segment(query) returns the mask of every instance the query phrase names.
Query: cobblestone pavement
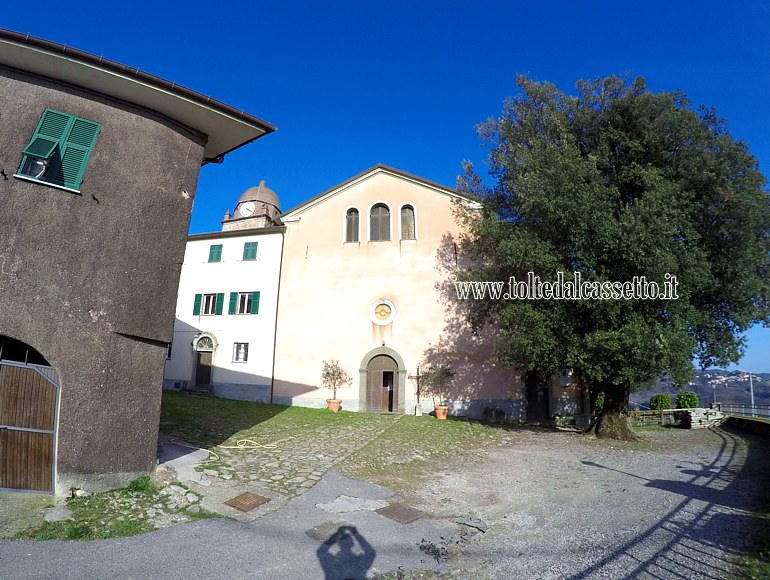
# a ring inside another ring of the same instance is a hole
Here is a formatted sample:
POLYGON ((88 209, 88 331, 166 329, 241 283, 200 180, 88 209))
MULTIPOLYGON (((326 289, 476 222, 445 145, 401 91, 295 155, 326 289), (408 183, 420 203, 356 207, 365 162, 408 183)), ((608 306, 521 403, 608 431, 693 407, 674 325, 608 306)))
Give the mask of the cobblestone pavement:
MULTIPOLYGON (((173 460, 168 466, 176 471, 180 480, 210 499, 204 502, 205 508, 244 520, 250 520, 283 505, 290 499, 305 492, 314 486, 328 470, 339 464, 365 446, 370 444, 398 422, 402 416, 372 415, 366 423, 344 424, 326 427, 318 427, 305 431, 299 425, 296 432, 277 440, 259 439, 253 438, 244 442, 241 450, 219 446, 211 448, 213 452, 206 461, 196 452, 201 460, 191 469, 180 469, 173 460), (270 505, 245 515, 220 503, 241 490, 251 491, 264 495, 272 500, 270 505)), ((161 435, 161 445, 188 445, 179 439, 161 435)))

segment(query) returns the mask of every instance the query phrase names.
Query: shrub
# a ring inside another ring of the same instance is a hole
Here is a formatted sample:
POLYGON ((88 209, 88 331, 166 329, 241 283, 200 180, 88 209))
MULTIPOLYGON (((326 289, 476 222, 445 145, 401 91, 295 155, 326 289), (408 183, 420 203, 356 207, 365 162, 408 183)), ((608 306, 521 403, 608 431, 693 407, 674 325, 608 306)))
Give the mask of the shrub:
POLYGON ((594 406, 594 415, 598 415, 602 413, 605 397, 604 391, 597 395, 594 406))
POLYGON ((650 399, 649 404, 650 409, 655 410, 665 410, 671 408, 671 402, 670 397, 667 393, 654 394, 650 399))
POLYGON ((148 492, 154 490, 154 486, 149 475, 144 475, 138 479, 131 482, 126 486, 126 489, 133 492, 148 492))
POLYGON ((454 377, 454 373, 449 367, 443 366, 431 366, 422 372, 420 379, 421 386, 435 399, 438 398, 438 404, 443 405, 447 404, 448 400, 448 387, 454 377))
POLYGON ((677 394, 676 401, 676 407, 680 409, 697 408, 699 404, 698 398, 695 392, 689 391, 682 391, 677 394))
POLYGON ((332 390, 332 399, 337 399, 336 393, 337 389, 352 384, 353 379, 350 375, 340 364, 336 359, 329 361, 323 361, 322 370, 322 383, 323 387, 332 390))

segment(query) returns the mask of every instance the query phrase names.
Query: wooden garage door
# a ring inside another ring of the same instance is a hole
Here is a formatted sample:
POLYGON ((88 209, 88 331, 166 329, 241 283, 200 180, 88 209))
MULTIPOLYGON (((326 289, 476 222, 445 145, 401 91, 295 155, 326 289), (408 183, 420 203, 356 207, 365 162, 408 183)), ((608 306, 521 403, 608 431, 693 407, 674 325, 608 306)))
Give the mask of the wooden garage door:
POLYGON ((56 399, 57 387, 46 379, 41 373, 30 367, 0 363, 0 488, 22 490, 53 492, 53 473, 56 399))

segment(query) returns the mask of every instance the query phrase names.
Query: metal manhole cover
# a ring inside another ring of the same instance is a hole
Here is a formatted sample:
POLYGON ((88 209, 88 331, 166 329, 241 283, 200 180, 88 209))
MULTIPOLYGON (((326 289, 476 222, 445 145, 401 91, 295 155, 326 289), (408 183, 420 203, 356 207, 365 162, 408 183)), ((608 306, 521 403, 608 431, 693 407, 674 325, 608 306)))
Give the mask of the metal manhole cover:
POLYGON ((251 492, 245 492, 224 502, 227 505, 241 511, 246 512, 251 510, 269 501, 269 499, 251 492))
POLYGON ((418 510, 399 504, 393 504, 376 510, 374 511, 390 519, 403 524, 407 524, 417 520, 424 516, 424 513, 418 510))

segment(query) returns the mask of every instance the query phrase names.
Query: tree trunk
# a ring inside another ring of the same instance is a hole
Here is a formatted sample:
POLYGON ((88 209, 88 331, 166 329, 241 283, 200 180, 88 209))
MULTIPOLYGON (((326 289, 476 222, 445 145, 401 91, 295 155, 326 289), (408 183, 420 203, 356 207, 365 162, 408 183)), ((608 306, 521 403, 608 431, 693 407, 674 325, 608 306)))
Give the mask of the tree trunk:
POLYGON ((605 393, 603 411, 587 432, 595 434, 598 438, 614 439, 628 441, 636 441, 640 439, 633 431, 628 420, 627 408, 631 390, 629 385, 617 385, 606 383, 600 386, 605 393))

